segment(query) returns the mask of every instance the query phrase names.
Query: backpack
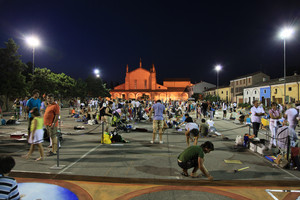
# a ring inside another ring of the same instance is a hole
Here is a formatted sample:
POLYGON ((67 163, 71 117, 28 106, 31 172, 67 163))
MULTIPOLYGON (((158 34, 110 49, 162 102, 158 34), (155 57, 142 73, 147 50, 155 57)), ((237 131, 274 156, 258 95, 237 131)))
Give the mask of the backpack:
POLYGON ((1 119, 1 125, 6 125, 6 120, 5 119, 1 119))

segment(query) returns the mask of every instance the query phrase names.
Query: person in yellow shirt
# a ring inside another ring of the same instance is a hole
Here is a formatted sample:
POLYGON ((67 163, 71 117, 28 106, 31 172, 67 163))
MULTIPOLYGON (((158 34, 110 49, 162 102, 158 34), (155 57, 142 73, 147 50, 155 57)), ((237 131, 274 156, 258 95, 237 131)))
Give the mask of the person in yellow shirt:
POLYGON ((35 146, 38 146, 40 157, 35 160, 38 161, 45 159, 44 158, 44 152, 42 144, 43 142, 43 137, 44 133, 43 128, 43 119, 40 115, 39 111, 37 108, 33 108, 31 112, 32 117, 33 115, 33 120, 31 124, 30 130, 31 134, 27 142, 31 144, 29 152, 24 156, 27 160, 31 156, 34 150, 35 146))

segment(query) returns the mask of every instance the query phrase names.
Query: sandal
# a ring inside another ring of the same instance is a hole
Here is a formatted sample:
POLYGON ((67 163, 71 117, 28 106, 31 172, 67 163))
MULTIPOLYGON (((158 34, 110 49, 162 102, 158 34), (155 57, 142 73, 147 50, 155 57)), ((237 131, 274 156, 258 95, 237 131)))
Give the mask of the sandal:
POLYGON ((187 174, 189 173, 182 172, 181 171, 181 175, 185 176, 186 177, 190 176, 187 174))
POLYGON ((40 157, 36 159, 34 160, 36 161, 43 161, 44 159, 44 157, 40 157))
POLYGON ((201 176, 201 174, 196 175, 198 174, 191 174, 191 178, 200 178, 201 176))
POLYGON ((31 157, 27 154, 25 155, 23 155, 22 158, 29 159, 31 157))

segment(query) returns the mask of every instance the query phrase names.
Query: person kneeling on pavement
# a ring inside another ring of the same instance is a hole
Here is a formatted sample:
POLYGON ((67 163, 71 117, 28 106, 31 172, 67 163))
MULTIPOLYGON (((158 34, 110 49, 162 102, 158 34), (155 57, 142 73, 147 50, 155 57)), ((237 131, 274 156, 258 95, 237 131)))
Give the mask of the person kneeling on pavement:
POLYGON ((205 167, 204 164, 204 154, 206 154, 214 150, 214 146, 212 142, 208 141, 207 141, 199 146, 191 146, 184 150, 178 157, 178 164, 183 170, 182 175, 185 176, 189 176, 188 171, 188 169, 193 168, 193 170, 191 174, 191 177, 199 177, 195 174, 199 168, 203 174, 209 179, 207 180, 213 180, 213 178, 205 167))

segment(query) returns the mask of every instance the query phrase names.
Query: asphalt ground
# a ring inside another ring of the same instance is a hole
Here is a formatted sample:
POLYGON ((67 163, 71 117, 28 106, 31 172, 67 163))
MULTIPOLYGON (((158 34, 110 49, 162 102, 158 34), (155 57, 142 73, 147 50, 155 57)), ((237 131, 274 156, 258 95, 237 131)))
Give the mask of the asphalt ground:
MULTIPOLYGON (((84 125, 86 129, 82 130, 74 130, 74 126, 83 125, 81 122, 77 122, 72 118, 68 117, 68 109, 62 109, 62 124, 63 142, 61 146, 59 157, 59 169, 54 169, 57 165, 57 156, 48 157, 43 161, 37 161, 33 160, 39 156, 38 150, 35 151, 32 158, 27 160, 21 157, 27 153, 29 146, 25 141, 20 141, 8 138, 10 134, 19 131, 25 134, 27 127, 27 121, 22 121, 20 125, 6 126, 0 126, 0 154, 12 155, 16 161, 16 165, 11 174, 11 176, 19 178, 30 178, 48 180, 68 180, 94 182, 101 183, 99 182, 122 184, 143 184, 191 186, 195 185, 208 186, 239 186, 243 187, 256 186, 280 186, 285 188, 293 186, 300 187, 300 171, 282 169, 267 160, 263 157, 244 148, 236 148, 234 143, 237 135, 243 135, 249 132, 249 128, 247 126, 236 124, 232 121, 217 119, 215 121, 215 127, 224 137, 216 137, 200 138, 198 144, 207 141, 213 142, 215 146, 215 150, 210 153, 205 155, 205 166, 214 178, 213 182, 207 181, 205 177, 195 178, 180 176, 181 170, 177 164, 177 157, 187 146, 185 140, 184 131, 180 132, 174 129, 167 129, 163 136, 164 144, 149 144, 152 137, 152 124, 149 122, 144 122, 134 123, 133 125, 139 128, 144 128, 148 130, 147 132, 139 132, 133 131, 129 133, 122 133, 122 138, 129 141, 129 143, 120 143, 108 145, 100 143, 102 127, 97 125, 84 125), (239 160, 243 164, 226 164, 223 160, 239 160), (239 168, 249 167, 248 169, 235 173, 234 170, 239 168)), ((162 199, 155 195, 170 195, 163 191, 156 191, 154 196, 149 195, 139 198, 134 197, 134 199, 162 199)), ((169 198, 172 199, 184 199, 181 193, 171 193, 179 198, 169 198)), ((259 134, 259 138, 265 138, 265 130, 261 130, 259 134)), ((45 152, 48 151, 49 142, 44 142, 45 152)), ((93 199, 99 199, 99 198, 92 195, 93 199)))

